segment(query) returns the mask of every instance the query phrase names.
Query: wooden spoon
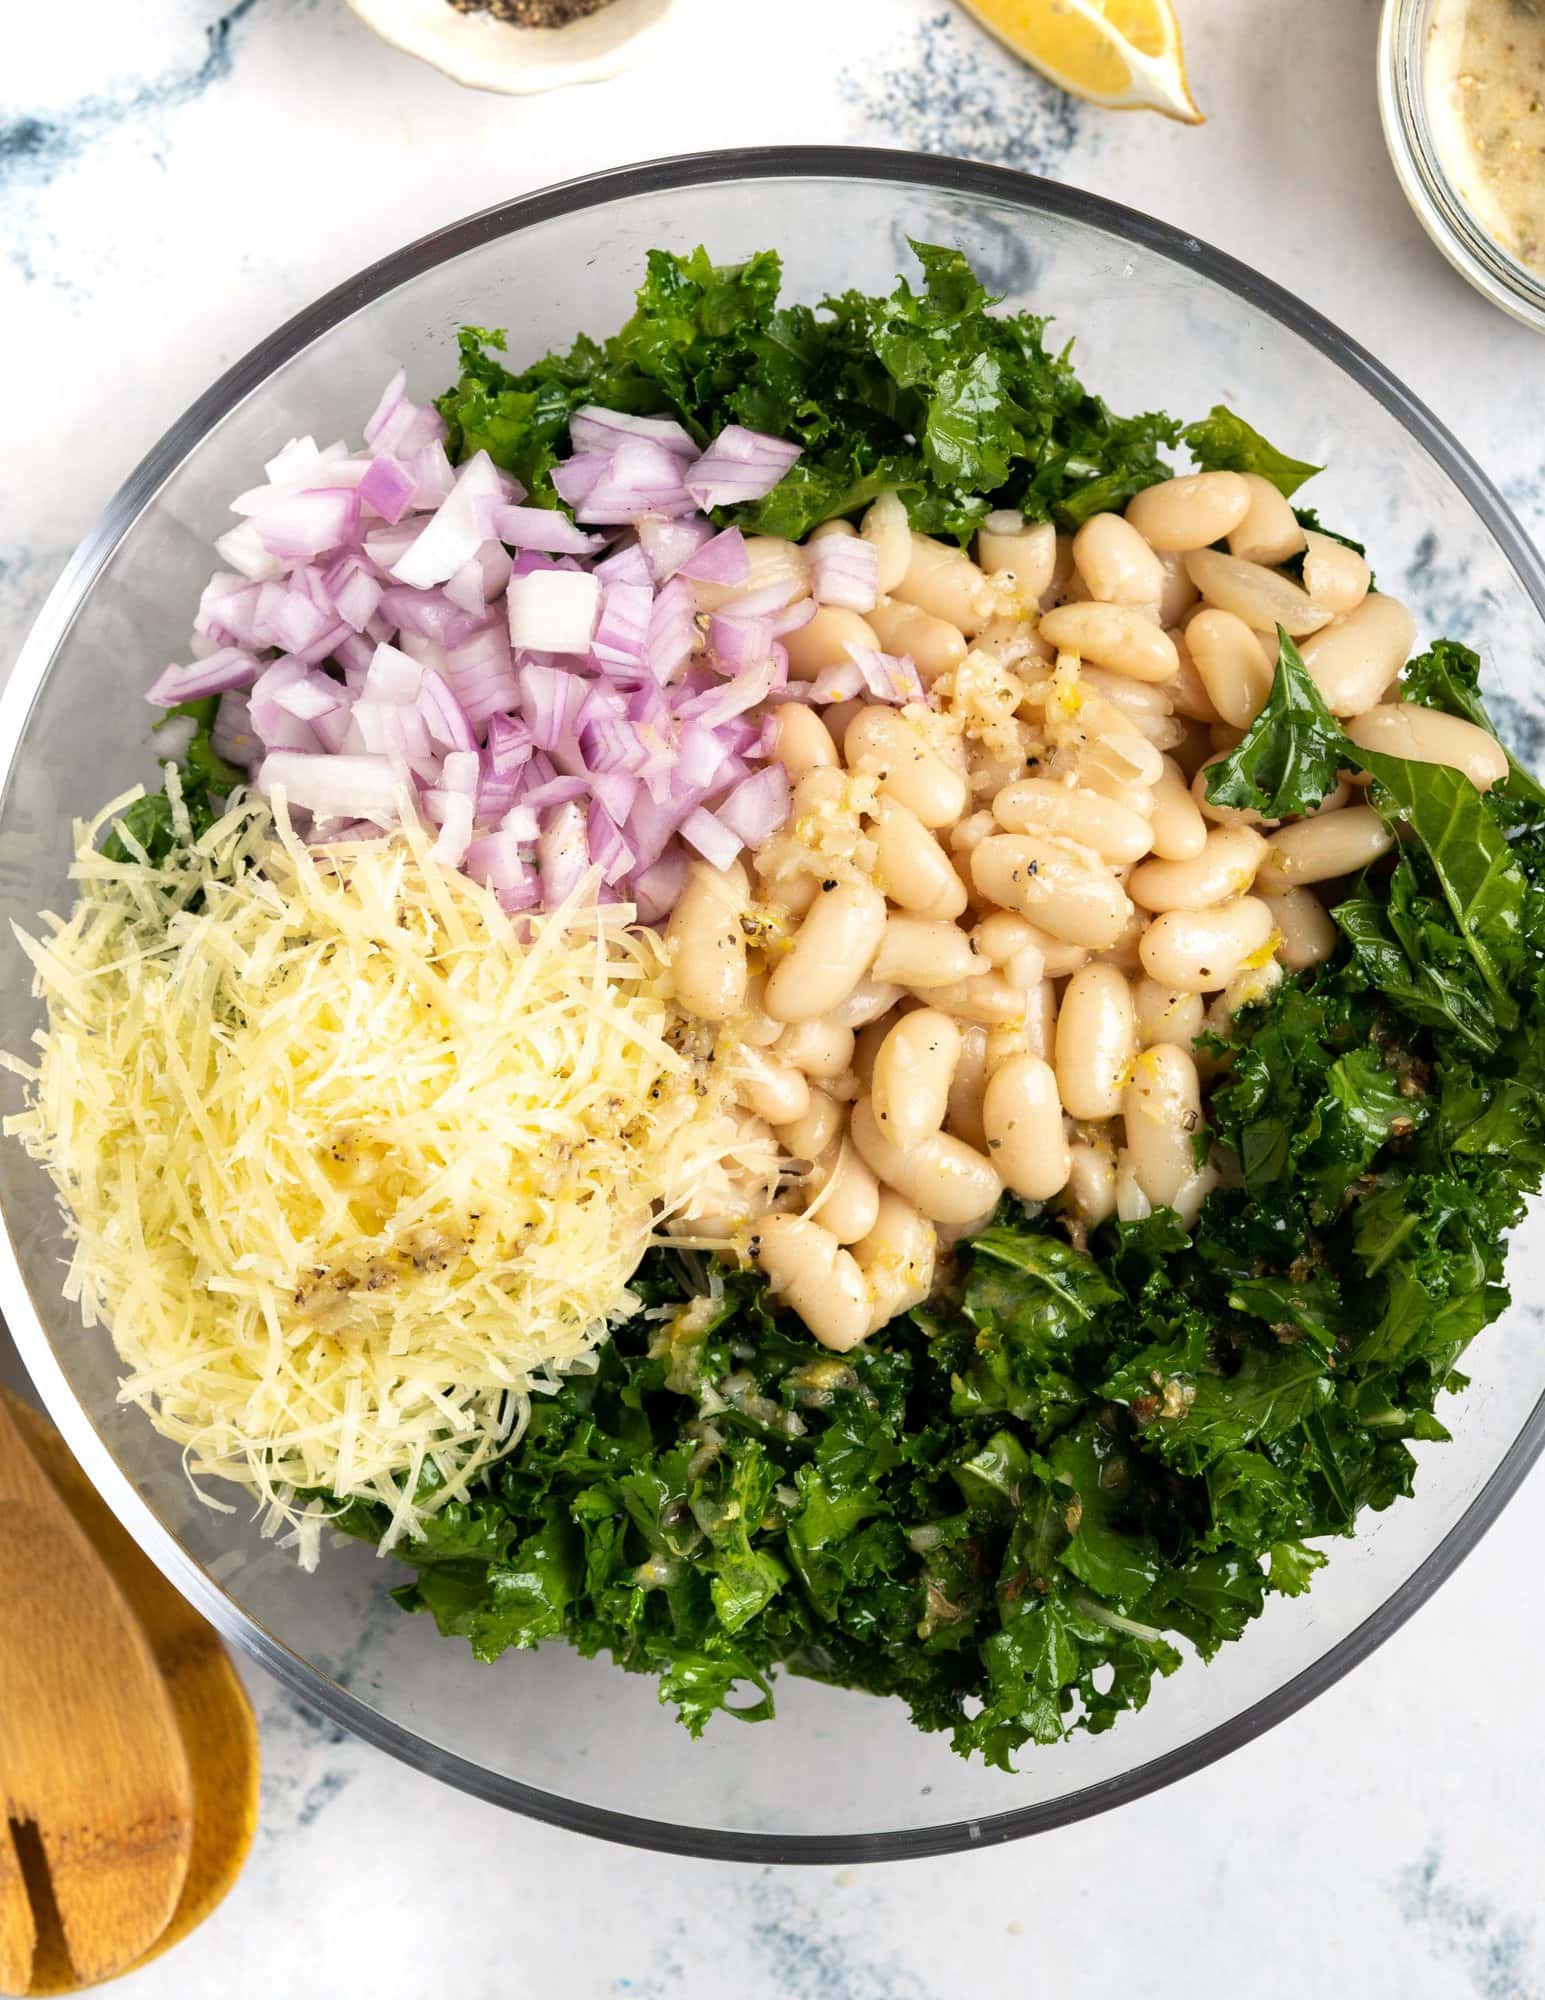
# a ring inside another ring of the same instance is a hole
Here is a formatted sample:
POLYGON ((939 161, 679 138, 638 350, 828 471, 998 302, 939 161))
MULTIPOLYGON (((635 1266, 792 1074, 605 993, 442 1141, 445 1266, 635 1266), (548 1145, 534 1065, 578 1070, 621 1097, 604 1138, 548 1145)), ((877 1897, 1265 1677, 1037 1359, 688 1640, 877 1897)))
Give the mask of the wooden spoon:
MULTIPOLYGON (((147 1559, 87 1479, 57 1431, 42 1414, 18 1398, 9 1397, 10 1412, 30 1449, 106 1564, 145 1633, 168 1690, 190 1766, 194 1800, 192 1845, 187 1875, 172 1919, 138 1964, 161 1955, 204 1920, 232 1887, 251 1847, 257 1824, 260 1774, 259 1738, 255 1716, 240 1678, 213 1629, 147 1559)), ((79 1987, 59 1936, 39 1938, 29 1992, 35 1996, 72 1992, 79 1987)))
POLYGON ((188 1761, 169 1695, 145 1636, 106 1566, 26 1446, 5 1405, 0 1402, 0 1991, 24 1995, 30 1987, 39 1928, 34 1903, 52 1905, 77 1979, 83 1984, 110 1976, 135 1962, 165 1930, 184 1886, 192 1843, 193 1793, 188 1761))

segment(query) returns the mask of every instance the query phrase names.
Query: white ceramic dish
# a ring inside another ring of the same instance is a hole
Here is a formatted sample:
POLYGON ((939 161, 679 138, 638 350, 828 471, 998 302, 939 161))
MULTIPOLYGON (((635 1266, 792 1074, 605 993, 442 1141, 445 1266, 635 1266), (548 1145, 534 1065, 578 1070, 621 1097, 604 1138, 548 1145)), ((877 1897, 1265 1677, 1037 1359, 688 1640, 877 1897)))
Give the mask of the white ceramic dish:
POLYGON ((386 41, 467 86, 491 92, 519 95, 610 78, 644 53, 665 26, 677 0, 613 0, 599 12, 554 29, 524 28, 498 21, 488 13, 460 13, 446 0, 347 0, 352 11, 386 41))

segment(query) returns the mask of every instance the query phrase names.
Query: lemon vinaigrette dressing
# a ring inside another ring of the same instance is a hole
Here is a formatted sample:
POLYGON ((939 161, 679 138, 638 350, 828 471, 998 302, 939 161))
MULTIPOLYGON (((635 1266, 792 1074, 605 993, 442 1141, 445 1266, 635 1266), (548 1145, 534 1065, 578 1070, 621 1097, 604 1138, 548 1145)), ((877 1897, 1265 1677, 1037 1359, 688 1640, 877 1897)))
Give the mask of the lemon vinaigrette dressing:
POLYGON ((1535 272, 1545 272, 1545 0, 1435 0, 1427 33, 1425 86, 1432 135, 1443 167, 1478 226, 1511 258, 1535 272))

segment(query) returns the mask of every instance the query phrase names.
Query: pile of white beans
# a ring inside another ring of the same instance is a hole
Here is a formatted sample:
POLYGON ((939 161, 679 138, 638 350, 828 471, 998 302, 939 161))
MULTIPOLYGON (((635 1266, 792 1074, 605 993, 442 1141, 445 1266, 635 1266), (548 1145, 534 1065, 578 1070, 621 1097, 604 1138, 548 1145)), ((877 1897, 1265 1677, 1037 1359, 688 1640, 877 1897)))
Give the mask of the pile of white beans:
MULTIPOLYGON (((1060 1209, 1075 1239, 1113 1214, 1130 1220, 1165 1205, 1192 1223, 1219 1171, 1198 1149, 1204 1081, 1192 1042, 1284 976, 1330 956, 1336 931, 1314 886, 1352 876, 1392 847, 1390 830, 1344 779, 1313 813, 1281 825, 1207 802, 1207 766, 1233 748, 1270 693, 1280 624, 1296 641, 1325 700, 1359 746, 1460 768, 1483 790, 1506 774, 1504 752, 1474 724, 1400 701, 1395 684, 1415 639, 1406 607, 1369 587, 1369 567, 1346 545, 1302 528, 1278 489, 1254 475, 1212 471, 1168 480, 1067 537, 1001 512, 984 522, 974 556, 913 533, 894 496, 875 502, 860 531, 878 550, 880 600, 867 614, 827 604, 787 639, 791 675, 810 679, 860 645, 911 656, 929 690, 929 704, 779 708, 779 753, 795 786, 790 823, 754 854, 752 869, 697 866, 667 928, 678 1006, 717 1030, 744 1109, 727 1172, 675 1221, 678 1231, 741 1245, 822 1345, 843 1352, 929 1295, 941 1244, 982 1225, 1004 1190, 1060 1209), (1280 567, 1301 557, 1301 583, 1280 567)), ((754 540, 748 589, 808 568, 800 547, 754 540)))

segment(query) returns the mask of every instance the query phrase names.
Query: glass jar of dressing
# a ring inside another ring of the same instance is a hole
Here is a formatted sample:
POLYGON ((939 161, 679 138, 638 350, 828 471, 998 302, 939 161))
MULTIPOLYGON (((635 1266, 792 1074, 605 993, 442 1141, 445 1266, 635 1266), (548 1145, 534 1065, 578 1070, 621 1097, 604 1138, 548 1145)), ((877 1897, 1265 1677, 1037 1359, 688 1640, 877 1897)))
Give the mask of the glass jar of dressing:
POLYGON ((1430 236, 1451 263, 1496 305, 1545 332, 1545 0, 1384 0, 1379 66, 1380 106, 1386 141, 1405 193, 1430 236))

